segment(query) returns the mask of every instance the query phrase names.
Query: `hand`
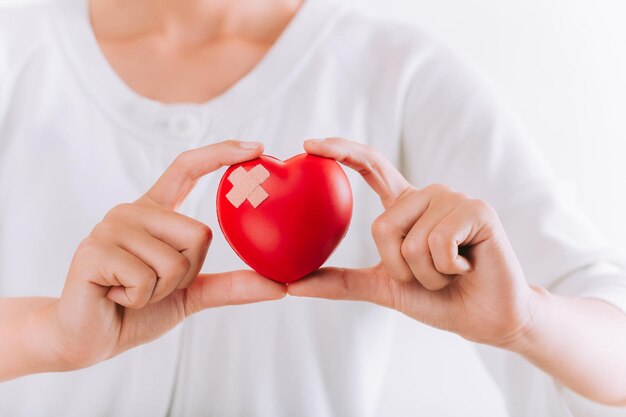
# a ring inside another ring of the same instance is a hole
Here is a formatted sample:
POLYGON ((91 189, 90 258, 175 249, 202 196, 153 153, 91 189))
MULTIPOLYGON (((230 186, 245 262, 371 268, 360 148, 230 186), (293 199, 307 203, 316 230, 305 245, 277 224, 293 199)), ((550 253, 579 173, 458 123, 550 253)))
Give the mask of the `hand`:
POLYGON ((368 301, 395 309, 419 321, 438 328, 454 332, 469 340, 504 347, 513 347, 529 328, 532 321, 532 290, 526 282, 521 268, 494 210, 485 202, 469 198, 442 185, 431 185, 421 189, 415 188, 380 154, 367 146, 346 140, 334 138, 320 141, 305 141, 305 150, 309 153, 334 159, 359 172, 381 199, 385 210, 372 224, 372 234, 381 258, 381 264, 365 269, 323 268, 302 281, 291 284, 288 290, 291 295, 325 298, 368 301))
POLYGON ((84 367, 114 356, 130 348, 157 338, 193 313, 205 308, 283 298, 286 288, 251 271, 242 271, 205 275, 198 275, 204 261, 212 236, 208 226, 174 211, 190 191, 200 177, 221 167, 258 157, 263 151, 262 144, 228 141, 185 152, 178 157, 149 191, 132 204, 122 204, 112 209, 81 244, 74 255, 61 299, 50 305, 47 313, 51 315, 56 340, 53 346, 67 369, 84 367))

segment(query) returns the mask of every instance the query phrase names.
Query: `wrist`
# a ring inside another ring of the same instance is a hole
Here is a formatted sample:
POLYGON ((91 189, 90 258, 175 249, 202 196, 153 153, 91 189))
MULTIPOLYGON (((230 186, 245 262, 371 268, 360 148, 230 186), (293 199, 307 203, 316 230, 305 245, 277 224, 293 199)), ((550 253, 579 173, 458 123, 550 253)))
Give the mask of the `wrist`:
POLYGON ((43 372, 66 371, 77 368, 64 356, 64 347, 60 333, 60 329, 57 311, 59 299, 49 299, 31 314, 24 328, 24 343, 31 353, 32 360, 32 364, 35 369, 28 373, 43 372))
POLYGON ((545 337, 545 327, 544 322, 550 316, 549 311, 554 308, 554 295, 544 288, 536 286, 530 286, 530 293, 527 305, 528 317, 522 327, 513 335, 509 339, 506 344, 502 345, 504 349, 526 356, 536 349, 542 342, 545 337))

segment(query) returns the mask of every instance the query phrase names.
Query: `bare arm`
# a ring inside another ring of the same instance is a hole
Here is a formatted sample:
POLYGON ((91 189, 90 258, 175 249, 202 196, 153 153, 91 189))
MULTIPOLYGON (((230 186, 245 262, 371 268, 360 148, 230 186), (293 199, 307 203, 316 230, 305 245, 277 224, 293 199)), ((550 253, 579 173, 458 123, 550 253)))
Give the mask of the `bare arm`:
POLYGON ((0 359, 0 381, 14 378, 24 375, 47 371, 63 371, 67 365, 62 363, 61 357, 59 357, 51 326, 50 311, 59 300, 54 298, 45 298, 33 297, 31 298, 8 298, 0 299, 0 359))
POLYGON ((552 294, 541 288, 534 288, 535 307, 532 324, 525 335, 508 348, 521 354, 530 361, 576 392, 598 402, 618 406, 626 406, 626 315, 615 307, 601 300, 565 297, 552 294))

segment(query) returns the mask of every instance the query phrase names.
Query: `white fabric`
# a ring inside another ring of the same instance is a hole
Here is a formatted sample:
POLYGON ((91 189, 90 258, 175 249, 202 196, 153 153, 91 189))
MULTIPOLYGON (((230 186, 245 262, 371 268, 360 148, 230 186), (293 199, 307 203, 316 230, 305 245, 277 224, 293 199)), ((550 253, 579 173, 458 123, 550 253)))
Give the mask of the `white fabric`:
MULTIPOLYGON (((309 0, 267 56, 250 74, 221 96, 201 105, 165 105, 136 95, 116 76, 97 47, 82 1, 0 9, 0 296, 59 295, 74 248, 113 205, 134 199, 148 188, 179 152, 229 137, 265 141, 267 153, 284 159, 301 151, 301 140, 314 137, 341 136, 366 142, 383 151, 419 187, 436 181, 490 202, 498 211, 530 282, 564 293, 601 298, 626 311, 626 275, 618 255, 598 236, 578 209, 569 190, 557 181, 520 125, 478 76, 442 47, 412 28, 371 21, 337 6, 309 0)), ((395 330, 396 313, 367 304, 288 298, 279 302, 215 309, 197 314, 162 338, 91 368, 71 373, 35 375, 0 384, 0 415, 13 416, 295 416, 401 416, 383 408, 380 394, 391 359, 392 344, 403 339, 395 330)), ((581 401, 515 355, 483 347, 480 352, 507 399, 511 416, 580 416, 607 415, 604 407, 581 401)), ((382 207, 356 174, 350 173, 356 203, 350 232, 328 264, 351 266, 371 265, 379 259, 369 236, 370 224, 382 207)), ((206 272, 244 267, 215 228, 215 190, 222 171, 204 178, 180 210, 211 225, 217 235, 206 260, 206 272)), ((403 398, 404 408, 419 416, 421 399, 427 391, 403 398)), ((415 380, 429 379, 429 375, 414 373, 415 380)))

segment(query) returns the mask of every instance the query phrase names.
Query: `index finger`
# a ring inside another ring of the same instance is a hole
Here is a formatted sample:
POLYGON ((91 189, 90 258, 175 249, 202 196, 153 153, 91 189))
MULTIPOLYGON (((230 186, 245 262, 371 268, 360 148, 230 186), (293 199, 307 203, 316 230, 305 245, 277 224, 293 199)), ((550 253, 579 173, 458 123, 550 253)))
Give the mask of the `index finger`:
POLYGON ((408 190, 412 188, 410 184, 385 156, 369 146, 356 142, 340 138, 330 138, 322 140, 309 140, 304 142, 304 148, 308 153, 331 158, 357 171, 379 196, 385 208, 390 206, 402 195, 408 190))
POLYGON ((147 198, 168 209, 175 209, 185 198, 193 188, 199 178, 224 166, 235 164, 259 157, 263 151, 263 144, 258 142, 249 142, 229 140, 186 151, 180 154, 170 165, 157 181, 142 198, 147 198))

